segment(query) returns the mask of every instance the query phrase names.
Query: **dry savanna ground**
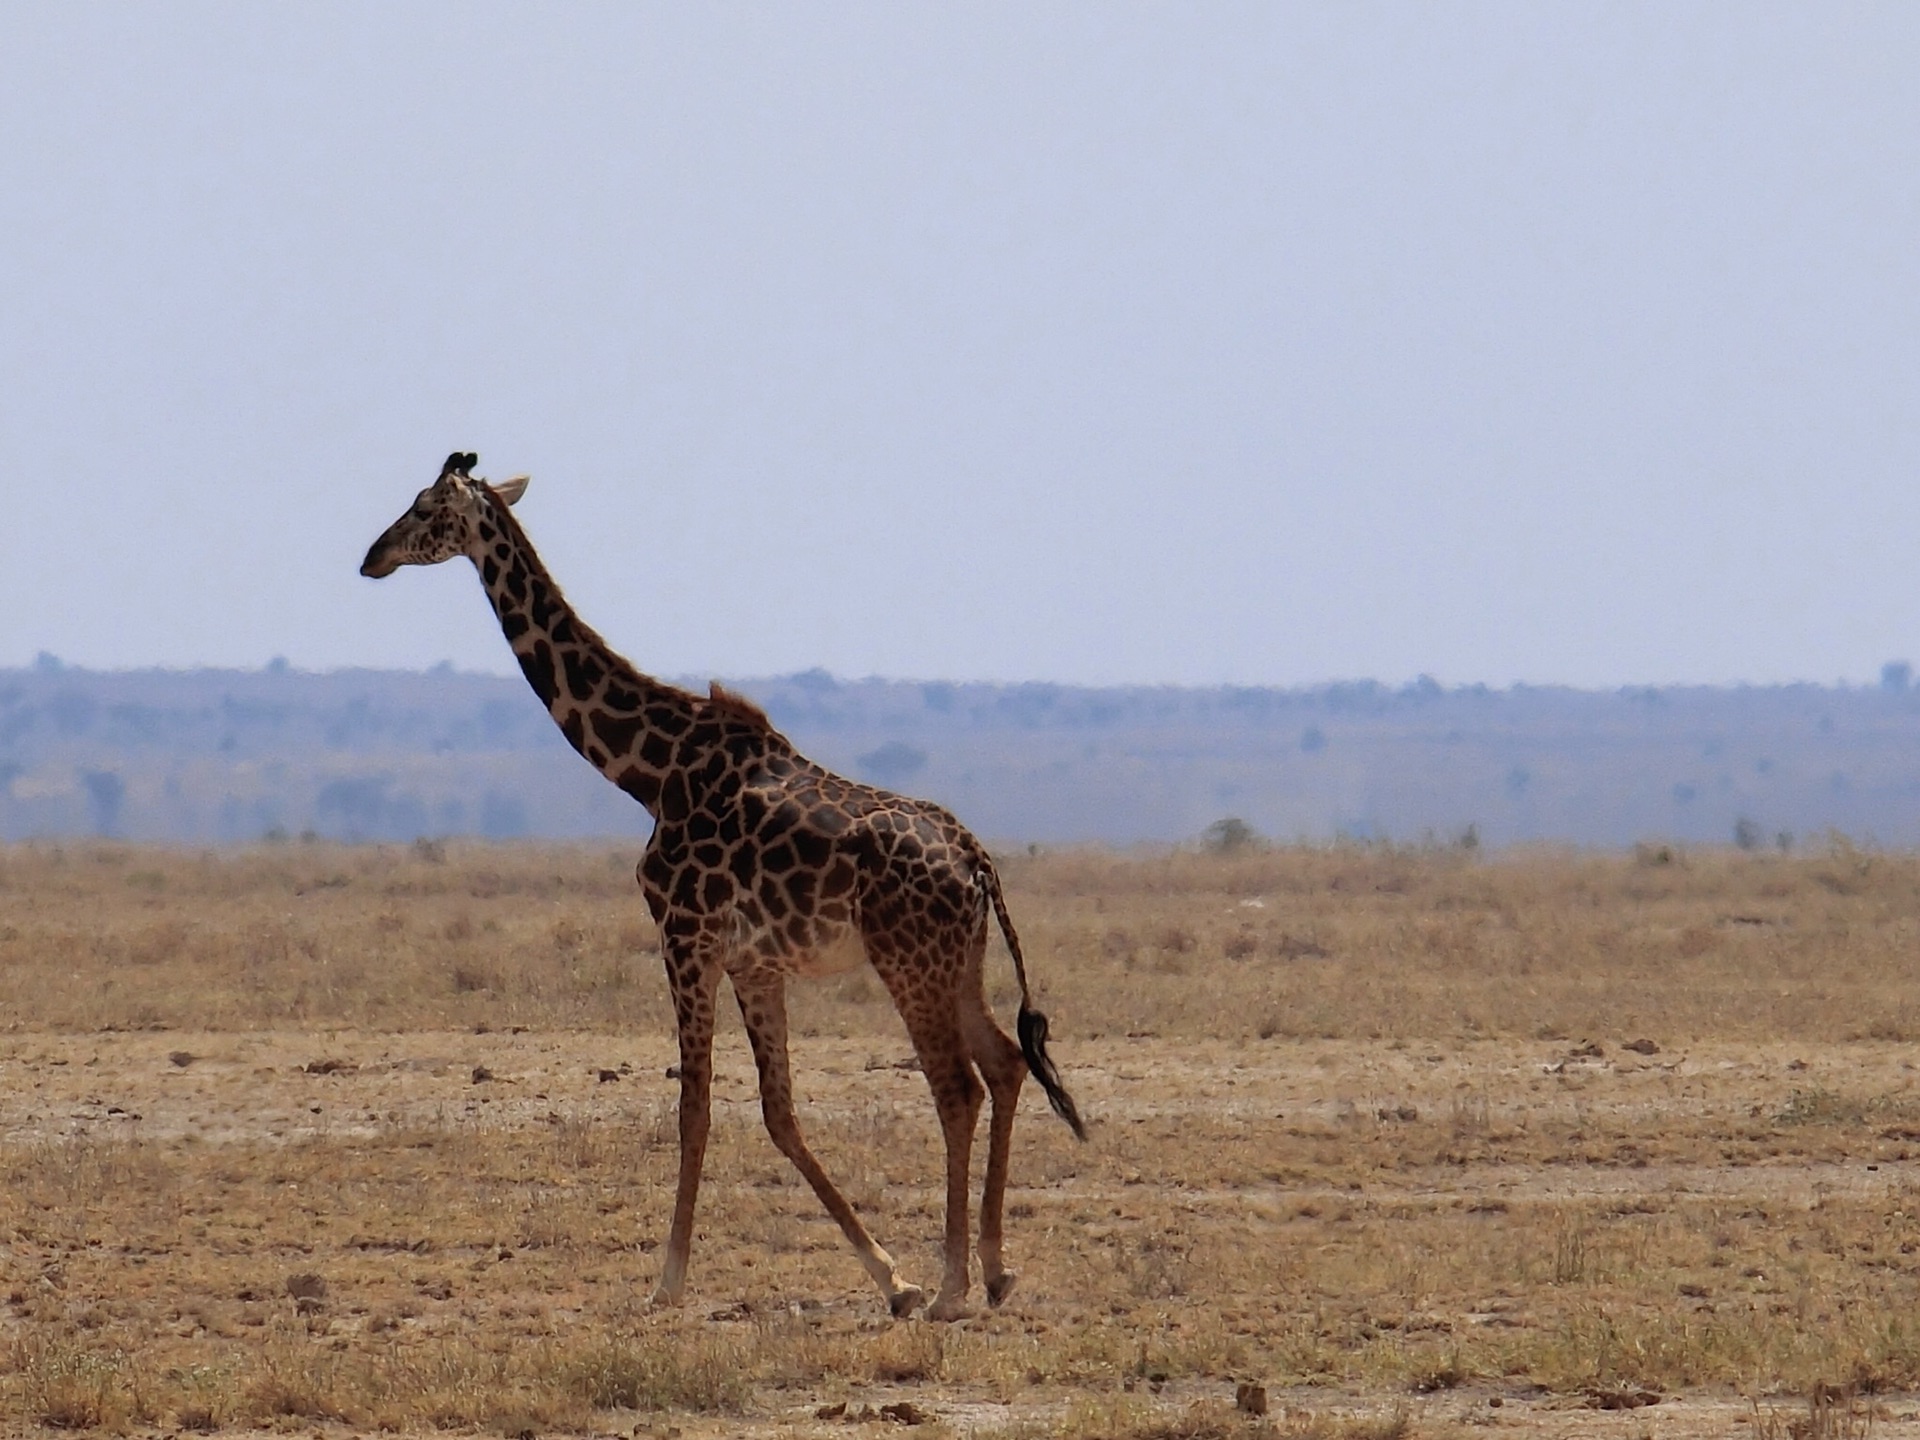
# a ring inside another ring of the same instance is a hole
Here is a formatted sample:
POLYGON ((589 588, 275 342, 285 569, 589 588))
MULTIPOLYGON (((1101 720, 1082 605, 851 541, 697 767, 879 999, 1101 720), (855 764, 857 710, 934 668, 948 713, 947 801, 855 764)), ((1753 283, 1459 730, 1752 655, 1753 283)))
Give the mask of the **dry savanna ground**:
MULTIPOLYGON (((99 845, 0 849, 0 1430, 554 1433, 1041 1436, 1920 1435, 1920 860, 1834 846, 1817 854, 1474 855, 1372 848, 1130 856, 1083 853, 1009 857, 1003 868, 1067 1080, 1096 1124, 1080 1146, 1032 1092, 1016 1138, 1008 1249, 1023 1279, 1008 1306, 952 1325, 892 1321, 814 1199, 760 1131, 749 1060, 736 1023, 719 1040, 719 1100, 687 1306, 649 1311, 675 1164, 669 1010, 628 849, 283 846, 214 854, 99 845), (1266 1416, 1235 1408, 1242 1385, 1265 1387, 1266 1416)), ((796 994, 795 1063, 814 1146, 913 1279, 932 1283, 941 1206, 934 1116, 885 995, 859 973, 796 994)), ((1011 1012, 1011 968, 995 951, 996 998, 1011 1012)))

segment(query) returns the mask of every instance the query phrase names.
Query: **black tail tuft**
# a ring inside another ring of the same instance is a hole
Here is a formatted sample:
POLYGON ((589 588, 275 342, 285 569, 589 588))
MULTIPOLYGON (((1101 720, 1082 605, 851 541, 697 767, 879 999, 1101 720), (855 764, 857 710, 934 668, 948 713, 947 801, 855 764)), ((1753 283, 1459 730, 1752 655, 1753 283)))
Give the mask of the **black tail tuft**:
POLYGON ((1048 1022, 1044 1014, 1030 1008, 1024 1002, 1018 1012, 1017 1027, 1020 1046, 1031 1073, 1044 1090, 1052 1108, 1069 1126, 1077 1138, 1084 1142, 1088 1138, 1086 1128, 1071 1097, 1066 1090, 1054 1065, 1046 1052, 1045 1044, 1048 1033, 1048 1022))

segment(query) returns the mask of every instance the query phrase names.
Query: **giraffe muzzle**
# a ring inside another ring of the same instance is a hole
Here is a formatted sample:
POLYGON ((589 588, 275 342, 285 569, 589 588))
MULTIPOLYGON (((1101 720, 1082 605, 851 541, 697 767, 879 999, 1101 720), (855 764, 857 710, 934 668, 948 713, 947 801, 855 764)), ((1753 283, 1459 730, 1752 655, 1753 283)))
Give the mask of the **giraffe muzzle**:
POLYGON ((392 556, 391 549, 383 536, 369 551, 360 569, 360 573, 363 577, 378 579, 392 574, 398 567, 398 561, 392 556))

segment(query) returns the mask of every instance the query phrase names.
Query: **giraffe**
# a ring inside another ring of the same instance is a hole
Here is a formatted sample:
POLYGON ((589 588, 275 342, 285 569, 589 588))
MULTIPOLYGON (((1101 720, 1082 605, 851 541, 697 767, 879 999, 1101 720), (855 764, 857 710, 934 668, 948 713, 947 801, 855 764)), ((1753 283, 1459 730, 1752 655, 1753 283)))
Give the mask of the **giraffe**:
POLYGON ((945 1146, 947 1184, 942 1283, 926 1313, 938 1321, 965 1315, 969 1290, 969 1160, 983 1098, 991 1097, 989 1142, 980 1209, 978 1252, 988 1303, 999 1306, 1016 1283, 1002 1256, 1004 1198, 1014 1117, 1024 1076, 1031 1071, 1056 1112, 1083 1141, 1086 1128, 1047 1051, 1048 1020, 1032 1006, 1024 959, 989 852, 944 808, 845 779, 804 758, 752 702, 714 683, 706 696, 642 675, 573 613, 509 508, 525 493, 527 476, 491 483, 472 474, 478 456, 456 451, 435 480, 371 546, 360 572, 371 579, 465 554, 472 562, 525 677, 573 747, 651 813, 656 825, 635 873, 659 932, 680 1045, 679 1170, 668 1244, 653 1304, 675 1304, 683 1298, 710 1117, 712 1031, 721 979, 731 982, 755 1059, 765 1128, 841 1229, 897 1318, 925 1304, 924 1290, 908 1283, 809 1150, 797 1121, 789 1069, 786 984, 870 963, 897 1006, 931 1091, 945 1146), (1016 1043, 998 1024, 984 994, 983 972, 991 913, 1009 948, 1020 990, 1016 1043))

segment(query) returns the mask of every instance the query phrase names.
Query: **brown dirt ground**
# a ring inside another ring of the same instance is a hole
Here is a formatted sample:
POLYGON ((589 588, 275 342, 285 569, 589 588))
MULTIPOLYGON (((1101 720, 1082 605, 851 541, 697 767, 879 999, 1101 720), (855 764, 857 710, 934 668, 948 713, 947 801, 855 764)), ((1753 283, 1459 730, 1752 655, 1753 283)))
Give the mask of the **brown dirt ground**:
MULTIPOLYGON (((319 1342, 491 1323, 458 1307, 459 1294, 511 1310, 516 1288, 500 1272, 538 1267, 542 1328, 612 1319, 640 1336, 671 1175, 672 1044, 663 1035, 324 1031, 13 1034, 0 1041, 0 1145, 17 1166, 52 1170, 60 1219, 0 1226, 0 1334, 21 1338, 49 1317, 39 1293, 82 1315, 138 1292, 151 1302, 120 1319, 215 1348, 324 1316, 319 1342), (637 1191, 602 1246, 549 1151, 615 1134, 639 1136, 636 1169, 611 1180, 637 1191), (484 1235, 409 1213, 403 1197, 378 1194, 396 1152, 424 1142, 449 1153, 484 1235), (281 1277, 299 1268, 330 1277, 325 1308, 299 1318, 281 1277), (159 1224, 114 1192, 145 1184, 167 1202, 159 1224), (216 1192, 225 1153, 245 1194, 229 1206, 216 1192), (395 1306, 394 1290, 428 1298, 395 1306)), ((1335 1041, 1191 1042, 1146 1037, 1061 1047, 1096 1138, 1080 1152, 1035 1101, 1021 1123, 1010 1243, 1024 1280, 1008 1311, 952 1327, 957 1336, 1084 1328, 1093 1320, 1070 1267, 1050 1264, 1066 1232, 1136 1250, 1154 1239, 1129 1227, 1179 1230, 1185 1256, 1209 1248, 1268 1251, 1246 1288, 1226 1266, 1131 1286, 1129 1326, 1148 1336, 1193 1308, 1215 1311, 1289 1303, 1264 1287, 1272 1254, 1313 1241, 1306 1228, 1327 1215, 1460 1217, 1480 1231, 1536 1207, 1632 1216, 1701 1205, 1801 1218, 1844 1207, 1910 1214, 1920 1186, 1920 1132, 1892 1123, 1834 1139, 1773 1124, 1824 1081, 1881 1097, 1916 1088, 1905 1045, 1702 1044, 1641 1057, 1607 1041, 1596 1058, 1563 1041, 1396 1046, 1335 1041), (1760 1112, 1790 1142, 1731 1152, 1760 1112), (1183 1133, 1208 1152, 1204 1164, 1183 1153, 1183 1133)), ((853 1261, 760 1133, 750 1060, 736 1035, 720 1047, 715 1153, 689 1306, 666 1323, 723 1333, 778 1321, 869 1333, 888 1327, 853 1261), (737 1203, 741 1187, 779 1192, 777 1212, 737 1203), (780 1257, 753 1268, 771 1229, 780 1257)), ((1365 1374, 1306 1387, 1262 1373, 1259 1344, 1219 1356, 1248 1378, 1269 1378, 1276 1416, 1407 1416, 1413 1434, 1469 1429, 1544 1435, 1709 1436, 1810 1424, 1802 1400, 1699 1386, 1626 1411, 1597 1409, 1595 1393, 1476 1373, 1434 1390, 1365 1374)), ((835 1170, 870 1204, 885 1190, 881 1236, 930 1284, 937 1212, 929 1106, 902 1041, 812 1038, 795 1046, 811 1125, 835 1170), (902 1146, 928 1163, 876 1178, 843 1161, 864 1135, 895 1145, 894 1126, 930 1132, 902 1146)), ((976 1365, 972 1379, 884 1378, 884 1373, 759 1393, 744 1414, 601 1415, 587 1429, 646 1434, 849 1434, 849 1422, 814 1420, 822 1405, 913 1403, 961 1433, 1060 1425, 1092 1374, 1010 1385, 976 1365)), ((1517 1288, 1485 1297, 1399 1296, 1402 1327, 1437 1333, 1541 1323, 1517 1288)), ((1191 1402, 1231 1398, 1233 1378, 1117 1364, 1104 1387, 1179 1416, 1191 1402)), ((1875 1434, 1920 1434, 1920 1401, 1896 1393, 1869 1400, 1875 1434)))
MULTIPOLYGON (((880 1406, 918 1406, 921 1435, 1371 1440, 1403 1435, 1920 1436, 1920 860, 1833 843, 1812 854, 1472 855, 1385 847, 1162 856, 1014 855, 1003 868, 1065 1074, 1095 1130, 1081 1147, 1030 1092, 1016 1138, 1007 1245, 1022 1282, 1008 1305, 950 1326, 890 1321, 835 1228, 760 1129, 750 1061, 736 1022, 721 1033, 717 1107, 688 1305, 648 1310, 676 1162, 668 1005, 627 854, 611 848, 288 846, 203 854, 121 846, 0 848, 0 1431, 733 1435, 890 1433, 880 1406), (1267 1386, 1269 1419, 1235 1415, 1237 1384, 1267 1386)), ((794 1064, 813 1147, 913 1280, 934 1280, 941 1205, 933 1112, 883 992, 860 973, 795 992, 794 1064)), ((1011 968, 997 959, 992 991, 1007 1013, 1011 968)))

